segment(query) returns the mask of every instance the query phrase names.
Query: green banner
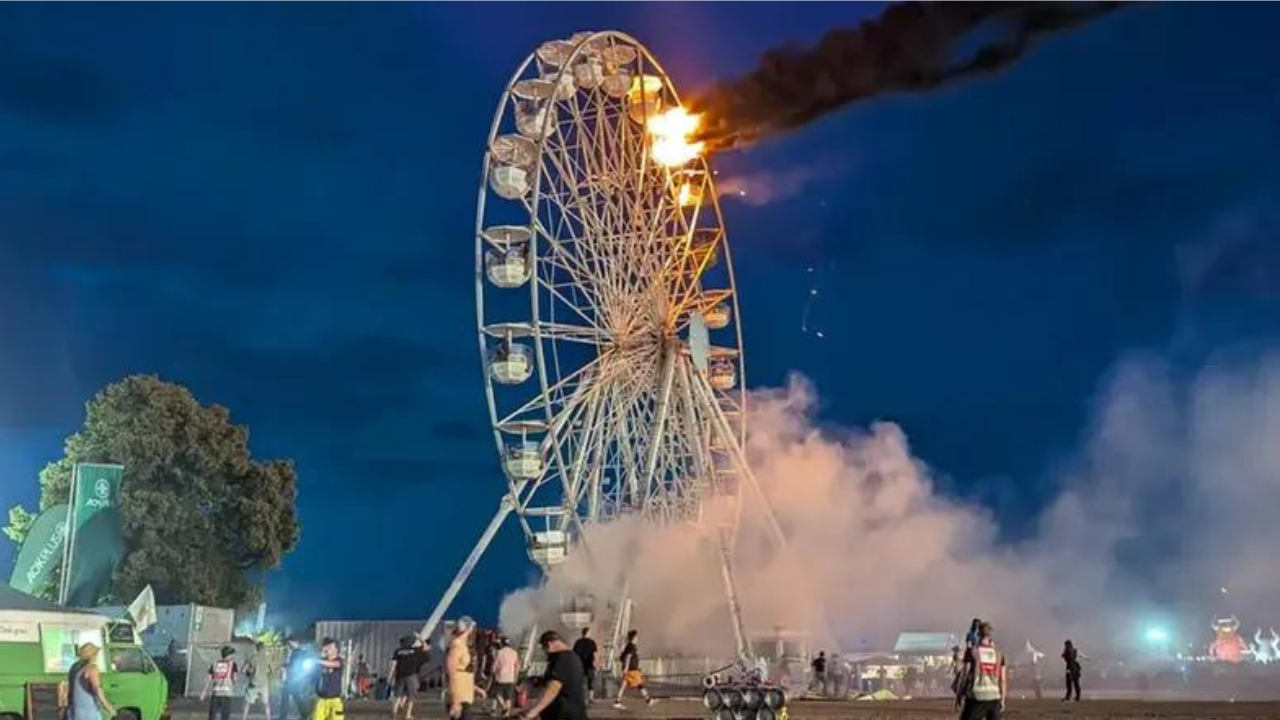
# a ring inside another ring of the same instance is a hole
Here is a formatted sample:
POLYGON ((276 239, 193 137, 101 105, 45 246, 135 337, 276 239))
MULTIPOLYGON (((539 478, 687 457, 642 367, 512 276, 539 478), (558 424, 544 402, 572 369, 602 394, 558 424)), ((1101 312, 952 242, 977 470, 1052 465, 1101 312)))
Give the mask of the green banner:
POLYGON ((56 584, 57 571, 63 559, 68 531, 68 504, 58 504, 48 508, 35 519, 17 555, 9 583, 11 587, 30 595, 52 598, 57 589, 56 584))
POLYGON ((109 584, 113 571, 123 554, 122 519, 119 506, 123 466, 83 463, 76 465, 71 498, 71 527, 64 567, 69 571, 62 574, 61 601, 64 606, 94 606, 109 584))

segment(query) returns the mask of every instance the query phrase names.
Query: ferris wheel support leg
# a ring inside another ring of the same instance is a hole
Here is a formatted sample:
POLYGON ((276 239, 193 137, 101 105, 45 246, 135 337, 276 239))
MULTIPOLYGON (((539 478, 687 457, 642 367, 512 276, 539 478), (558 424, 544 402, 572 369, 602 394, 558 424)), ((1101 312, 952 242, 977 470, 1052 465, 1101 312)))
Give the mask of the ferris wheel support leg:
POLYGON ((750 650, 745 629, 740 605, 733 576, 727 529, 722 527, 718 530, 717 541, 722 577, 725 587, 735 639, 738 660, 745 664, 750 664, 750 650))
POLYGON ((738 438, 730 426, 704 376, 699 373, 695 375, 694 385, 711 411, 715 424, 731 454, 741 476, 746 482, 759 502, 770 531, 779 547, 786 548, 788 544, 784 533, 776 517, 768 500, 748 464, 743 449, 739 443, 738 438))
POLYGON ((430 642, 430 637, 465 583, 502 524, 514 509, 514 498, 508 494, 502 500, 497 511, 455 576, 421 630, 420 635, 426 642, 430 642))

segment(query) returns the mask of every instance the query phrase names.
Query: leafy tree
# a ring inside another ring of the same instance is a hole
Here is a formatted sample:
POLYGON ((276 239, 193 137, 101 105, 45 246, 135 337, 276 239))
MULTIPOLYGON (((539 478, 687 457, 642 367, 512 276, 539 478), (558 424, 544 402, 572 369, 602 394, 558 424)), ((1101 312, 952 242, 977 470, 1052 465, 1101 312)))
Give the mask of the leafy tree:
POLYGON ((30 512, 20 506, 15 506, 9 509, 9 525, 2 530, 6 535, 17 543, 21 543, 25 538, 38 515, 30 512))
MULTIPOLYGON (((248 450, 248 429, 231 423, 228 411, 219 405, 202 406, 187 389, 152 376, 134 375, 105 387, 86 405, 85 428, 66 439, 64 457, 47 465, 40 473, 41 509, 68 501, 73 469, 78 462, 110 462, 124 465, 121 506, 125 547, 106 600, 128 602, 149 583, 159 603, 196 603, 227 607, 244 607, 261 599, 261 573, 274 568, 296 544, 300 530, 296 515, 296 474, 291 461, 254 461, 248 450)), ((12 509, 6 535, 20 542, 33 518, 23 508, 12 509)))

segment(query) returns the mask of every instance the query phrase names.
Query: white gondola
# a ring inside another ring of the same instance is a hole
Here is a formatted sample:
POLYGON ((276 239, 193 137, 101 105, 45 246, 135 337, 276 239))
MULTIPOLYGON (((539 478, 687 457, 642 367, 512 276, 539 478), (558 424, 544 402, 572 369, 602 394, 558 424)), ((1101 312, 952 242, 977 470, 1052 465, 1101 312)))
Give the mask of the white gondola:
POLYGON ((605 69, 603 60, 595 52, 587 52, 582 55, 572 68, 573 77, 579 88, 586 90, 590 90, 599 86, 605 80, 605 69))
POLYGON ((526 137, 538 140, 544 139, 555 130, 555 109, 551 101, 556 93, 556 83, 542 79, 531 79, 518 82, 512 88, 511 93, 516 99, 514 113, 515 121, 518 132, 526 137))
POLYGON ((573 97, 578 89, 573 71, 566 69, 557 76, 556 83, 556 97, 560 100, 567 100, 573 97))
POLYGON ((516 105, 515 120, 518 131, 523 135, 535 139, 544 139, 552 134, 555 130, 555 109, 548 103, 523 102, 516 105), (551 121, 547 120, 549 113, 552 117, 551 121))
POLYGON ((530 139, 516 135, 504 135, 494 139, 490 146, 492 167, 490 174, 490 184, 495 193, 506 199, 512 200, 524 197, 531 189, 531 169, 537 158, 537 147, 530 139))
POLYGON ((731 307, 726 303, 719 303, 703 313, 703 320, 705 325, 708 329, 717 330, 725 328, 729 323, 731 319, 731 307))
POLYGON ((554 40, 543 43, 536 52, 538 59, 546 66, 557 68, 563 65, 573 51, 576 43, 563 40, 554 40))
POLYGON ((582 594, 571 598, 562 608, 560 615, 561 622, 565 627, 574 628, 586 627, 592 624, 593 617, 594 599, 589 595, 582 594))
POLYGON ((512 165, 495 164, 490 173, 490 185, 494 192, 501 197, 510 200, 514 200, 524 197, 531 189, 529 171, 525 168, 512 165))
POLYGON ((491 375, 496 382, 506 385, 513 385, 522 383, 530 377, 534 368, 534 359, 531 350, 527 347, 518 343, 504 342, 498 344, 490 354, 488 361, 489 370, 491 375))
POLYGON ((736 368, 731 360, 721 359, 716 361, 710 366, 708 374, 709 383, 717 390, 724 391, 732 389, 736 383, 736 368))
POLYGON ((538 158, 538 145, 532 140, 519 134, 507 134, 496 137, 490 145, 492 156, 498 163, 526 168, 530 168, 534 166, 538 158))
POLYGON ((626 69, 619 69, 611 72, 606 64, 605 76, 600 86, 604 93, 613 98, 620 99, 626 96, 632 84, 632 76, 626 69))
POLYGON ((658 115, 665 109, 662 96, 663 82, 661 78, 653 75, 641 75, 632 79, 626 94, 627 109, 628 115, 634 122, 645 123, 648 119, 658 115))
POLYGON ((529 553, 532 560, 543 567, 560 564, 568 557, 568 534, 562 531, 549 530, 540 532, 534 532, 530 540, 529 553))
POLYGON ((486 254, 486 274, 488 278, 495 286, 506 289, 518 288, 528 281, 531 276, 531 267, 529 263, 527 247, 521 246, 512 246, 504 249, 491 249, 486 254))
POLYGON ((503 248, 514 245, 522 245, 528 243, 533 235, 528 226, 518 225, 495 225, 487 228, 481 232, 482 239, 491 244, 503 248))
POLYGON ((528 480, 535 479, 541 476, 544 468, 544 464, 540 444, 536 442, 526 440, 522 442, 507 445, 503 464, 506 471, 512 478, 520 480, 528 480))
POLYGON ((605 46, 601 50, 601 54, 607 66, 612 69, 627 65, 636 60, 638 54, 635 48, 627 45, 617 44, 605 46))

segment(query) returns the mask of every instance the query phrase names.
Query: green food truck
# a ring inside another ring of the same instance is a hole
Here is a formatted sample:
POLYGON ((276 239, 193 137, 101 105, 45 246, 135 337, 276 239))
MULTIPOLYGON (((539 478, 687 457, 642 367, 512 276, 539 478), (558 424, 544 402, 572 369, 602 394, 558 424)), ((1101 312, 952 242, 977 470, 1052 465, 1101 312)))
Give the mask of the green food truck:
POLYGON ((103 649, 97 658, 105 696, 118 711, 117 720, 160 720, 167 712, 168 682, 143 649, 138 635, 131 624, 112 620, 96 613, 63 608, 0 585, 0 720, 28 719, 28 687, 55 686, 65 679, 81 644, 91 642, 103 649))

